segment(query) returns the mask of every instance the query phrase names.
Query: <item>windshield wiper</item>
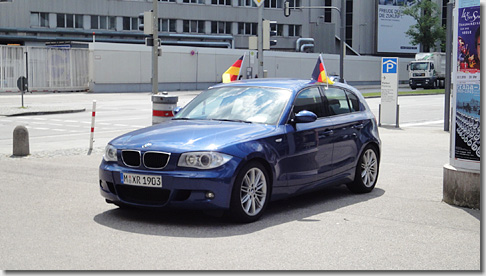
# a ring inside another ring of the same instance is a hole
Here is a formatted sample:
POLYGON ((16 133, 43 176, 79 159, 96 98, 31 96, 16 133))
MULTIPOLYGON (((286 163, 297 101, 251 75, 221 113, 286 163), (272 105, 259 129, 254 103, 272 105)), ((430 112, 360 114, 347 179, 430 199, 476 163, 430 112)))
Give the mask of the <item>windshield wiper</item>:
POLYGON ((183 118, 172 118, 172 120, 197 120, 199 119, 193 118, 181 117, 183 118))
POLYGON ((236 119, 210 119, 212 120, 219 121, 234 122, 246 123, 250 123, 250 124, 253 122, 249 121, 242 120, 236 119))

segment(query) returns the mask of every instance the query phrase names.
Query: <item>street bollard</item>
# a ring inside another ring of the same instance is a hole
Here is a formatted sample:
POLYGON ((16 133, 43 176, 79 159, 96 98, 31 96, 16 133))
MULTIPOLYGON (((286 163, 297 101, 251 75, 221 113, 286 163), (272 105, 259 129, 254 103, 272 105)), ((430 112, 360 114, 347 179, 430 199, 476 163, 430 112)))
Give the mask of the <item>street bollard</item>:
POLYGON ((177 105, 178 100, 178 96, 169 96, 167 92, 164 92, 152 95, 153 109, 153 116, 152 123, 153 125, 169 120, 174 116, 173 112, 177 105))
POLYGON ((24 126, 18 126, 14 129, 13 134, 13 156, 26 156, 30 154, 29 145, 29 136, 27 128, 24 126))

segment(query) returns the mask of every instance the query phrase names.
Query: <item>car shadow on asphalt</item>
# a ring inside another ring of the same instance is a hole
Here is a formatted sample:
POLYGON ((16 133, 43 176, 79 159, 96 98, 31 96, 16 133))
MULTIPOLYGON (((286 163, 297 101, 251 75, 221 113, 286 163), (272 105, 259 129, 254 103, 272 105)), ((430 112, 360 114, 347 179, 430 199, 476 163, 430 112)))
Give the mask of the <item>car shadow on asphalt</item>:
POLYGON ((200 211, 167 209, 161 210, 115 208, 96 215, 93 220, 99 224, 117 230, 147 235, 178 237, 207 238, 225 237, 249 234, 258 231, 282 224, 295 221, 306 222, 317 222, 321 221, 313 216, 333 211, 380 197, 386 192, 378 187, 368 194, 353 194, 343 185, 341 186, 327 188, 311 193, 298 196, 283 200, 271 202, 260 220, 247 224, 236 223, 225 217, 207 214, 200 211))

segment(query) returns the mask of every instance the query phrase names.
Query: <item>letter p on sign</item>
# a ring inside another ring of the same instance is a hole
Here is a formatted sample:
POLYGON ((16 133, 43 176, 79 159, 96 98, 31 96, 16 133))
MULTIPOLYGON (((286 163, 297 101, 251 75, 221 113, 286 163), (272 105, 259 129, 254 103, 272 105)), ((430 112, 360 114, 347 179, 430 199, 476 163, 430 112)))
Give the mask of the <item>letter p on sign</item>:
POLYGON ((396 74, 397 72, 398 63, 398 59, 396 58, 383 58, 382 69, 382 73, 389 73, 396 74))

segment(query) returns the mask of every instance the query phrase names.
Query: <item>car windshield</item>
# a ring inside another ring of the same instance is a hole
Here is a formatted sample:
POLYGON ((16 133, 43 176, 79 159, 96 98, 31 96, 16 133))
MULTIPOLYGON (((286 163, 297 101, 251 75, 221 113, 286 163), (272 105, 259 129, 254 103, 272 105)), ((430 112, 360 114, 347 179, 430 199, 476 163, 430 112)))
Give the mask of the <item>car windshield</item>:
POLYGON ((207 90, 199 95, 178 113, 174 119, 179 120, 187 119, 210 120, 234 121, 243 122, 269 124, 276 125, 291 95, 291 91, 284 89, 260 87, 222 87, 207 90))
POLYGON ((428 68, 428 63, 426 62, 414 62, 416 63, 411 63, 411 70, 427 70, 428 68))

